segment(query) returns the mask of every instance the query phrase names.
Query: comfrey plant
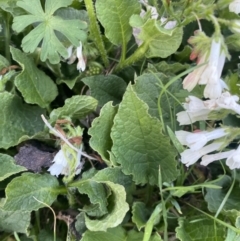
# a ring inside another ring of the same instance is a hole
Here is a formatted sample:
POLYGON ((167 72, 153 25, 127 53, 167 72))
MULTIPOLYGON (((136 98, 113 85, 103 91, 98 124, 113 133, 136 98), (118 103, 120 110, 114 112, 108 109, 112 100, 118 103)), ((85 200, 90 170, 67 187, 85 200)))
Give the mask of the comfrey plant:
MULTIPOLYGON (((228 92, 229 88, 222 78, 221 78, 226 56, 230 57, 228 53, 226 44, 224 42, 224 37, 220 33, 220 27, 216 21, 215 17, 210 17, 213 19, 216 33, 210 38, 205 35, 202 31, 197 31, 195 35, 189 39, 189 43, 193 45, 193 49, 190 58, 193 59, 197 58, 197 68, 183 79, 183 88, 191 92, 196 85, 205 85, 203 92, 204 101, 192 95, 186 98, 186 103, 182 104, 185 110, 177 113, 177 119, 180 125, 187 125, 192 124, 198 121, 218 120, 218 114, 211 116, 213 112, 219 112, 222 110, 229 110, 232 114, 239 115, 240 113, 239 97, 236 95, 232 95, 228 92), (208 47, 203 48, 203 41, 208 47), (207 43, 211 41, 211 45, 207 43)), ((224 147, 228 146, 234 138, 226 138, 232 136, 236 137, 233 132, 239 131, 234 128, 224 126, 213 130, 204 130, 193 133, 184 131, 176 131, 175 133, 177 138, 181 144, 189 148, 181 153, 181 162, 185 164, 188 167, 202 158, 202 160, 200 164, 205 166, 216 160, 227 159, 226 163, 230 169, 240 168, 240 156, 238 153, 238 149, 225 152, 221 152, 217 154, 207 155, 209 153, 216 151, 222 151, 224 147), (213 143, 206 145, 209 142, 213 143)), ((239 5, 238 1, 234 1, 229 4, 229 10, 232 12, 239 13, 238 9, 239 5)), ((237 32, 240 31, 240 26, 235 25, 233 32, 237 32)), ((233 23, 229 23, 230 27, 233 23)))
POLYGON ((240 0, 47 0, 3 0, 0 5, 0 44, 0 207, 0 240, 7 241, 108 241, 166 241, 211 240, 226 241, 239 240, 240 136, 239 70, 240 0))

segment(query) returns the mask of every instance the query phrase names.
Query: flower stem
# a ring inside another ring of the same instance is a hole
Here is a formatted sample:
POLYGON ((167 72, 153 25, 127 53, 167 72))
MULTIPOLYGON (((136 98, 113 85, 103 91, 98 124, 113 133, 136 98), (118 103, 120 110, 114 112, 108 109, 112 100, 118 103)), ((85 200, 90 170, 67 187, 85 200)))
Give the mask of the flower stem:
POLYGON ((119 63, 116 68, 116 71, 119 71, 124 68, 133 64, 143 58, 148 48, 148 44, 143 43, 131 56, 124 61, 119 63))
POLYGON ((5 56, 8 61, 11 62, 10 47, 10 21, 11 15, 8 13, 6 13, 5 20, 4 28, 5 44, 5 56))
POLYGON ((100 53, 100 54, 106 68, 109 64, 109 61, 107 57, 107 54, 102 37, 100 31, 97 21, 96 15, 95 13, 94 6, 92 0, 84 0, 88 14, 90 21, 90 33, 100 53))

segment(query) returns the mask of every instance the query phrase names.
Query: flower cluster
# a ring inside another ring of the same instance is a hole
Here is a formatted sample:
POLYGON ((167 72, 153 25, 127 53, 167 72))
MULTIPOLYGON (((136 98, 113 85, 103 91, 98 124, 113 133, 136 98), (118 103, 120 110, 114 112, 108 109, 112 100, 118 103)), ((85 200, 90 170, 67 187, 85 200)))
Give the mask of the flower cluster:
MULTIPOLYGON (((230 93, 227 85, 221 77, 225 61, 229 56, 223 37, 219 31, 211 38, 207 37, 202 31, 196 31, 194 36, 189 39, 189 43, 193 46, 192 54, 190 56, 191 60, 197 59, 197 67, 183 79, 183 88, 190 92, 194 89, 196 85, 204 85, 203 96, 203 100, 192 95, 188 96, 185 103, 183 103, 184 111, 177 113, 177 119, 180 125, 188 125, 198 121, 214 120, 214 113, 220 113, 240 115, 240 110, 239 97, 230 93)), ((201 159, 201 165, 207 165, 217 160, 226 159, 226 165, 228 165, 230 169, 240 168, 240 146, 234 150, 222 151, 233 139, 228 137, 232 136, 231 127, 224 127, 226 126, 208 131, 199 131, 193 133, 181 130, 182 131, 176 131, 175 134, 180 143, 188 148, 180 154, 181 156, 181 162, 188 167, 201 159), (210 153, 220 151, 219 153, 210 153)), ((229 6, 229 11, 234 12, 237 14, 240 13, 240 0, 233 0, 229 6)), ((240 24, 239 20, 232 20, 230 29, 234 32, 240 32, 240 24)))
POLYGON ((85 71, 86 67, 86 59, 83 55, 83 49, 82 51, 83 45, 82 47, 82 42, 80 42, 78 47, 77 47, 75 51, 73 51, 73 46, 71 46, 67 49, 68 53, 68 59, 67 57, 68 62, 66 63, 71 64, 76 60, 76 58, 78 59, 77 68, 80 72, 81 72, 85 71))

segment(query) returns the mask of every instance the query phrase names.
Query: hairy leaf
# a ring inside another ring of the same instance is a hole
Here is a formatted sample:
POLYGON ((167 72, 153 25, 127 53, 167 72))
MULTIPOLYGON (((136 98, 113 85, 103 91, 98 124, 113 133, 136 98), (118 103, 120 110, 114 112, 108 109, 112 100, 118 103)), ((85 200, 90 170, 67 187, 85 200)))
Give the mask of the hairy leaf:
POLYGON ((123 241, 127 239, 125 239, 126 235, 124 230, 122 227, 119 227, 115 228, 111 228, 104 232, 102 231, 95 231, 95 232, 87 230, 83 235, 83 238, 80 240, 83 241, 104 241, 123 241))
POLYGON ((114 123, 111 134, 113 142, 112 153, 116 161, 121 164, 123 172, 128 175, 133 175, 133 180, 138 184, 143 184, 148 183, 155 185, 158 183, 159 165, 163 171, 162 174, 163 181, 171 181, 175 179, 177 175, 176 167, 177 163, 175 160, 176 152, 170 144, 170 139, 162 134, 162 126, 160 122, 157 118, 151 117, 148 113, 148 106, 138 98, 131 85, 129 85, 125 94, 122 102, 119 106, 119 110, 114 119, 114 123))
POLYGON ((79 118, 79 119, 84 117, 96 109, 97 105, 97 100, 90 96, 74 96, 70 98, 65 100, 65 104, 64 106, 53 110, 50 114, 50 120, 51 122, 55 122, 58 119, 62 118, 67 117, 75 119, 79 118))
POLYGON ((22 166, 16 165, 14 160, 11 156, 4 154, 0 154, 0 167, 1 165, 0 172, 0 181, 1 181, 14 174, 24 171, 28 170, 22 166))
POLYGON ((8 185, 6 189, 6 201, 3 207, 4 211, 32 211, 46 206, 41 202, 45 203, 50 206, 60 193, 59 185, 56 177, 46 174, 42 175, 38 174, 26 173, 21 176, 13 179, 8 185))
POLYGON ((6 149, 10 147, 18 144, 21 137, 26 136, 32 136, 44 129, 44 124, 40 116, 44 114, 44 110, 38 107, 34 106, 30 106, 22 103, 22 100, 18 97, 6 92, 2 92, 4 93, 0 93, 0 114, 1 118, 0 123, 0 133, 1 137, 0 144, 0 148, 4 148, 6 149))
POLYGON ((112 100, 114 105, 115 105, 121 102, 122 98, 127 86, 125 81, 119 77, 114 75, 109 75, 105 76, 101 75, 97 75, 95 76, 87 77, 82 79, 83 82, 87 85, 88 85, 91 91, 91 95, 99 101, 99 105, 102 106, 108 102, 112 100))
POLYGON ((176 51, 179 47, 182 41, 182 38, 183 32, 182 28, 176 28, 173 30, 167 30, 160 26, 160 21, 158 21, 154 19, 150 19, 145 22, 145 23, 141 21, 141 19, 139 16, 133 15, 130 20, 130 24, 134 27, 140 27, 140 34, 136 37, 144 42, 144 44, 148 46, 148 50, 145 54, 147 58, 158 57, 165 58, 172 54, 176 52, 176 51), (141 27, 138 23, 142 23, 141 27))
POLYGON ((214 240, 219 241, 224 241, 225 231, 223 227, 223 226, 218 225, 214 220, 211 220, 205 217, 200 215, 201 216, 192 217, 189 219, 179 219, 179 227, 176 228, 176 236, 179 240, 184 241, 190 241, 199 240, 210 241, 214 240))
POLYGON ((138 0, 97 0, 96 3, 96 10, 97 16, 99 20, 105 29, 105 35, 113 44, 118 45, 122 45, 126 46, 127 42, 131 39, 132 29, 129 24, 129 20, 132 14, 140 14, 140 5, 138 0))
POLYGON ((112 145, 112 141, 110 135, 111 130, 113 123, 113 119, 115 115, 117 112, 117 107, 112 107, 112 102, 108 102, 101 110, 99 118, 95 118, 92 124, 92 127, 90 128, 88 133, 91 135, 90 144, 92 148, 100 154, 102 159, 109 165, 113 164, 110 161, 109 152, 111 149, 112 145))
MULTIPOLYGON (((107 200, 110 191, 102 184, 98 182, 88 179, 78 183, 75 183, 74 186, 77 187, 78 191, 83 194, 87 194, 90 200, 91 204, 95 205, 96 209, 100 210, 99 211, 98 213, 101 216, 107 213, 107 207, 108 203, 107 200)), ((87 213, 89 215, 90 215, 88 211, 87 213)))
POLYGON ((109 203, 108 208, 109 213, 103 217, 99 219, 90 219, 89 217, 85 216, 86 224, 86 226, 89 230, 94 231, 105 231, 109 228, 112 228, 118 226, 123 220, 129 208, 128 204, 126 202, 126 193, 123 186, 108 181, 104 182, 101 183, 104 183, 110 188, 112 192, 108 200, 109 203))
POLYGON ((43 108, 47 107, 56 97, 58 93, 57 88, 54 82, 42 71, 38 69, 32 59, 18 49, 11 47, 11 51, 13 59, 19 63, 22 68, 22 72, 15 78, 15 84, 18 89, 22 94, 26 102, 32 104, 36 104, 43 108))
POLYGON ((0 208, 0 230, 10 232, 26 233, 28 232, 28 228, 30 224, 31 217, 31 213, 26 211, 9 211, 1 210, 0 208))

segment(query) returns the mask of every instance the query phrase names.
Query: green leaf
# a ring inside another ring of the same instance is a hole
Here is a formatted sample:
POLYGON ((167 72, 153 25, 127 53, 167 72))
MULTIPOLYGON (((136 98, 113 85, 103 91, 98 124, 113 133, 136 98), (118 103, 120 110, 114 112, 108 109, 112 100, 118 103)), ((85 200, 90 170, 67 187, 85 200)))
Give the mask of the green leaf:
POLYGON ((80 234, 83 234, 87 229, 85 223, 85 219, 84 212, 80 212, 76 217, 75 227, 77 232, 80 234))
POLYGON ((99 20, 103 26, 105 30, 105 35, 113 44, 126 46, 131 37, 132 33, 132 29, 129 24, 129 20, 132 14, 139 14, 141 9, 140 6, 141 6, 138 0, 114 0, 116 1, 108 0, 97 0, 96 3, 96 10, 97 16, 99 20))
POLYGON ((4 211, 32 211, 46 206, 42 202, 46 203, 47 205, 51 205, 53 202, 61 192, 57 179, 55 177, 48 174, 41 175, 39 174, 26 173, 21 176, 13 179, 8 185, 6 189, 6 201, 3 207, 4 211))
MULTIPOLYGON (((126 241, 138 241, 143 240, 144 234, 143 232, 137 232, 136 230, 132 230, 127 233, 127 237, 126 241)), ((162 241, 162 240, 161 236, 157 233, 152 233, 154 234, 150 237, 149 241, 162 241)))
POLYGON ((2 69, 10 66, 10 63, 9 62, 4 56, 0 55, 0 70, 2 70, 2 69))
POLYGON ((31 212, 21 211, 9 211, 1 210, 0 208, 0 230, 2 231, 9 232, 26 233, 28 232, 28 228, 30 224, 31 216, 31 212))
MULTIPOLYGON (((74 185, 74 187, 77 187, 78 191, 83 194, 87 194, 90 200, 91 204, 95 205, 95 209, 98 209, 99 211, 99 215, 101 216, 107 213, 108 213, 107 207, 108 203, 107 199, 110 193, 110 190, 104 186, 104 184, 89 179, 87 180, 86 180, 74 183, 70 186, 74 185)), ((90 214, 88 211, 87 214, 93 216, 93 214, 90 214)))
POLYGON ((188 62, 189 60, 190 55, 192 51, 192 49, 189 45, 185 45, 183 50, 180 51, 175 53, 174 55, 175 59, 179 62, 188 62))
POLYGON ((152 210, 147 209, 145 203, 139 202, 135 202, 132 207, 132 220, 136 225, 139 231, 146 226, 148 220, 151 215, 152 211, 152 210))
POLYGON ((112 106, 112 102, 109 102, 105 105, 104 105, 100 112, 100 116, 97 118, 95 118, 93 122, 91 127, 88 132, 91 136, 90 143, 91 147, 100 154, 102 159, 109 165, 113 164, 110 161, 109 152, 111 149, 112 145, 112 141, 110 135, 114 117, 116 115, 117 111, 118 108, 112 106))
POLYGON ((115 167, 113 168, 105 168, 102 170, 98 171, 96 175, 92 178, 96 181, 109 181, 124 186, 127 196, 127 200, 130 204, 132 201, 132 194, 135 189, 135 186, 132 180, 131 176, 128 176, 123 173, 120 167, 115 167))
MULTIPOLYGON (((52 241, 54 240, 54 236, 53 232, 55 231, 50 232, 45 230, 41 230, 38 235, 38 236, 37 240, 40 241, 52 241)), ((62 241, 62 239, 56 238, 56 241, 62 241)))
POLYGON ((36 104, 43 108, 47 107, 56 97, 58 93, 57 88, 54 82, 42 71, 37 68, 33 60, 25 54, 18 49, 11 47, 10 51, 11 51, 13 59, 19 63, 22 68, 22 72, 15 78, 15 84, 18 89, 22 94, 25 101, 30 104, 36 104))
POLYGON ((156 185, 158 182, 158 175, 159 165, 163 171, 162 175, 163 181, 169 182, 175 179, 178 173, 176 167, 177 163, 175 159, 176 152, 170 144, 170 139, 162 134, 162 126, 160 122, 157 118, 151 117, 148 113, 148 105, 138 98, 131 85, 129 85, 125 94, 122 102, 119 106, 119 110, 114 119, 114 124, 112 128, 111 136, 113 141, 112 153, 116 161, 121 164, 123 172, 127 175, 133 175, 133 180, 138 184, 150 183, 152 185, 156 185))
MULTIPOLYGON (((209 188, 206 189, 207 192, 205 196, 205 201, 206 201, 208 205, 208 209, 212 212, 216 212, 221 204, 227 193, 229 188, 230 188, 232 181, 232 179, 228 176, 223 176, 220 180, 214 183, 214 184, 219 186, 223 188, 219 189, 215 189, 209 188)), ((235 184, 235 185, 228 198, 224 206, 223 207, 224 210, 230 210, 234 209, 238 210, 240 205, 239 186, 239 184, 235 184)))
MULTIPOLYGON (((82 238, 81 241, 139 241, 143 240, 144 233, 142 232, 138 232, 134 230, 129 230, 131 231, 127 232, 121 227, 116 227, 118 228, 113 228, 109 229, 105 232, 101 231, 95 231, 97 232, 89 231, 89 230, 84 233, 82 238)), ((149 240, 150 241, 162 241, 161 237, 158 235, 160 234, 154 233, 149 240)))
POLYGON ((0 154, 0 167, 1 165, 0 174, 0 181, 2 181, 12 175, 20 172, 28 170, 26 168, 18 165, 16 165, 14 160, 11 156, 4 154, 0 154))
POLYGON ((172 63, 170 63, 170 64, 165 61, 161 61, 161 62, 152 65, 152 64, 147 68, 150 69, 154 68, 156 71, 154 72, 159 72, 163 73, 167 75, 171 75, 176 74, 180 72, 182 72, 187 69, 190 68, 190 65, 186 64, 182 64, 178 62, 172 63))
POLYGON ((69 89, 73 89, 73 88, 75 85, 77 81, 81 79, 81 76, 78 75, 77 77, 70 79, 58 79, 56 82, 58 85, 63 83, 67 85, 69 89))
POLYGON ((82 79, 82 80, 85 84, 89 86, 91 93, 91 95, 99 101, 99 105, 102 106, 108 102, 112 100, 114 105, 121 103, 122 97, 126 89, 127 85, 125 81, 119 77, 114 75, 109 75, 105 76, 101 75, 97 75, 95 76, 87 77, 82 79))
POLYGON ((108 209, 109 213, 103 217, 99 219, 90 219, 89 217, 85 216, 86 224, 86 226, 89 230, 94 231, 105 231, 109 228, 112 228, 118 226, 123 220, 126 214, 129 209, 129 207, 125 200, 126 200, 126 193, 124 187, 118 184, 115 184, 111 182, 107 181, 105 182, 101 182, 104 183, 111 189, 112 193, 110 197, 108 199, 108 204, 109 202, 108 209))
MULTIPOLYGON (((182 41, 183 32, 182 28, 176 28, 173 30, 167 30, 161 27, 160 25, 160 21, 155 20, 153 19, 149 19, 140 27, 141 31, 137 38, 143 41, 145 45, 148 45, 148 50, 145 54, 147 58, 158 57, 165 58, 172 54, 176 52, 176 51, 179 47, 182 41)), ((134 27, 139 27, 136 23, 136 16, 133 16, 130 20, 130 24, 134 27)))
POLYGON ((21 137, 24 136, 32 136, 44 129, 44 124, 40 116, 44 114, 44 110, 40 109, 39 107, 27 105, 22 103, 22 100, 18 97, 11 94, 7 92, 2 92, 4 93, 0 93, 0 117, 1 115, 0 128, 1 137, 0 144, 0 148, 8 149, 10 147, 18 144, 21 137))
POLYGON ((224 241, 225 239, 225 229, 212 220, 209 219, 204 216, 196 216, 198 217, 193 217, 185 219, 181 218, 179 220, 179 227, 176 228, 176 236, 179 240, 184 241, 196 241, 200 240, 209 241, 224 241))
POLYGON ((50 114, 50 121, 54 123, 57 119, 66 118, 66 117, 74 119, 79 119, 84 117, 96 109, 97 105, 97 100, 96 100, 90 96, 79 95, 71 97, 65 100, 65 102, 64 106, 53 110, 50 114))
POLYGON ((29 13, 28 15, 17 16, 14 18, 12 27, 14 31, 19 32, 23 31, 26 27, 32 24, 36 27, 22 39, 22 47, 24 52, 28 52, 33 53, 40 44, 41 50, 40 59, 44 61, 48 60, 53 64, 59 63, 61 55, 64 59, 68 57, 67 51, 65 47, 61 42, 56 34, 56 31, 63 35, 71 44, 75 46, 79 46, 79 41, 84 41, 86 38, 86 33, 82 30, 87 28, 87 23, 77 19, 66 20, 54 15, 55 11, 63 7, 66 7, 71 4, 72 0, 46 0, 45 5, 45 11, 43 11, 40 0, 22 0, 17 2, 17 5, 29 13))
POLYGON ((1 8, 5 11, 10 13, 14 16, 21 15, 19 14, 24 14, 24 10, 18 7, 17 4, 17 2, 20 0, 0 0, 0 8, 1 8))
POLYGON ((179 91, 182 85, 182 81, 178 80, 171 85, 164 93, 161 98, 160 103, 161 111, 159 114, 158 105, 158 99, 161 91, 168 82, 170 78, 161 73, 149 73, 142 75, 136 79, 136 83, 133 87, 134 91, 136 92, 138 97, 146 103, 149 107, 149 114, 155 117, 160 118, 161 113, 162 118, 164 122, 162 124, 170 126, 174 131, 176 128, 176 113, 182 110, 182 106, 174 97, 179 91))
POLYGON ((114 228, 110 228, 106 231, 105 232, 101 231, 97 231, 95 232, 87 230, 83 235, 81 241, 124 241, 126 236, 125 231, 122 227, 118 227, 114 228))
POLYGON ((239 86, 240 80, 238 74, 239 73, 232 73, 228 76, 227 77, 226 79, 225 77, 225 81, 228 86, 229 86, 229 90, 232 95, 238 95, 240 94, 240 90, 239 86))

